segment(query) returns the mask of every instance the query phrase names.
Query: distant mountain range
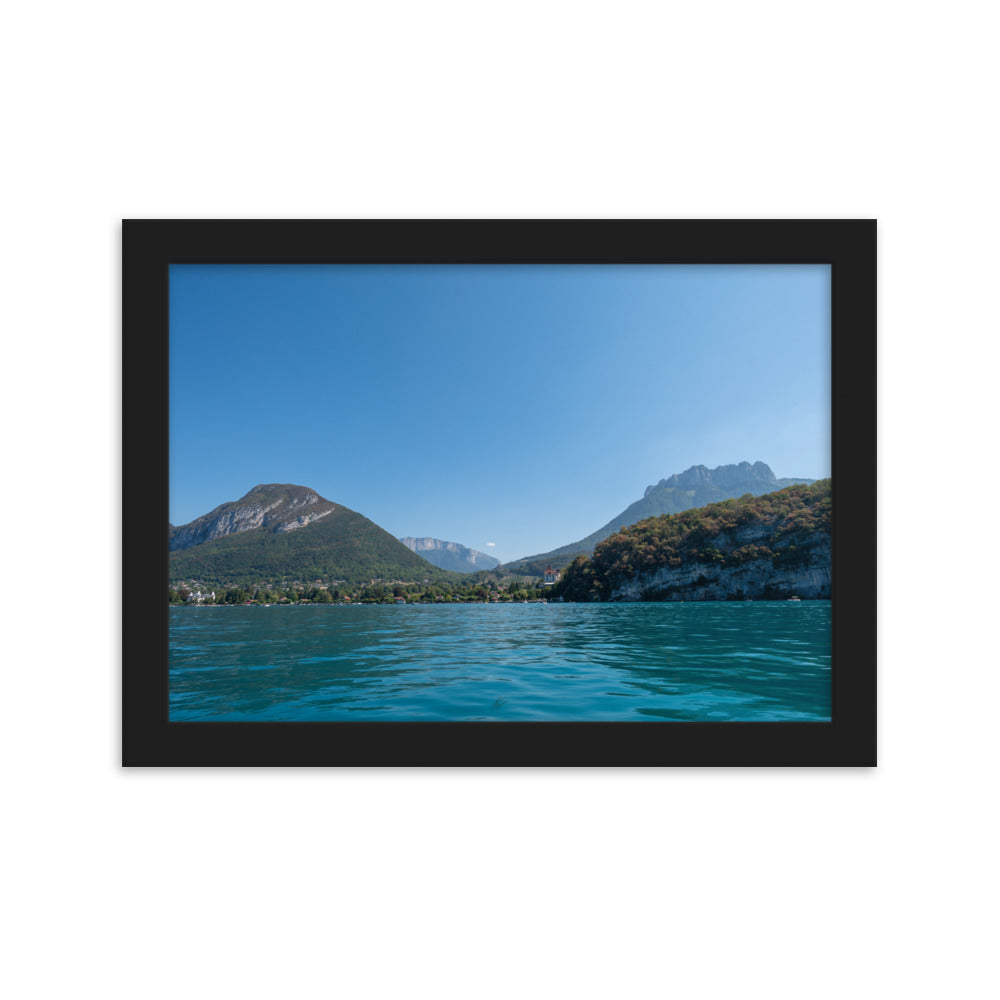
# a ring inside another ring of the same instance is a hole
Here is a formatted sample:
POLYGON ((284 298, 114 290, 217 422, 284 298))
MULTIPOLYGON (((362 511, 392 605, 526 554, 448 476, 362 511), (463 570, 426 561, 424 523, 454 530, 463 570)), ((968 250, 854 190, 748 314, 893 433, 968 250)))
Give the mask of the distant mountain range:
MULTIPOLYGON (((472 573, 496 568, 499 560, 460 544, 432 538, 396 538, 359 513, 324 498, 310 488, 289 484, 260 484, 237 501, 227 502, 183 526, 168 525, 171 583, 190 582, 216 586, 289 581, 362 584, 371 581, 427 582, 455 580, 453 573, 472 573)), ((749 493, 759 497, 793 484, 812 484, 810 479, 777 479, 767 464, 743 462, 710 470, 699 465, 647 487, 642 498, 588 537, 540 555, 527 557, 505 565, 507 571, 540 577, 549 564, 557 570, 567 566, 577 554, 591 554, 596 544, 625 527, 656 515, 671 514, 749 493)))
POLYGON ((169 526, 170 582, 195 581, 212 586, 225 586, 250 582, 276 584, 284 580, 365 583, 371 580, 415 582, 449 579, 449 574, 428 562, 363 515, 325 499, 309 488, 288 484, 259 484, 238 501, 227 503, 183 526, 169 526))
POLYGON ((747 494, 758 496, 777 491, 791 485, 813 483, 813 479, 797 478, 776 478, 768 465, 759 461, 752 464, 745 461, 737 464, 723 465, 711 470, 701 464, 647 487, 642 497, 598 530, 580 540, 542 554, 527 557, 505 564, 507 570, 540 576, 549 564, 555 569, 565 568, 577 554, 591 554, 596 544, 620 530, 652 516, 675 513, 747 494))
POLYGON ((499 560, 476 550, 467 547, 458 543, 426 537, 421 538, 403 537, 399 541, 408 548, 439 568, 453 572, 466 573, 492 569, 499 565, 499 560))

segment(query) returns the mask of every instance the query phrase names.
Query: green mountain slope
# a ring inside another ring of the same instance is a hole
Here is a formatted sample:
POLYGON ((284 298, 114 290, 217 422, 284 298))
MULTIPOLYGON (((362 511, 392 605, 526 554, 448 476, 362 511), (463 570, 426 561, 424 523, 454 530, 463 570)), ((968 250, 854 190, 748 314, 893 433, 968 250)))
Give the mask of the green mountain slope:
POLYGON ((414 582, 452 581, 457 577, 430 564, 362 514, 324 499, 302 487, 271 486, 257 487, 240 501, 226 504, 188 525, 173 529, 174 537, 188 529, 186 537, 209 536, 225 527, 230 531, 170 553, 170 583, 193 582, 214 587, 249 583, 276 586, 285 581, 341 580, 353 585, 373 580, 414 582), (269 501, 276 504, 273 512, 282 514, 271 524, 260 513, 261 490, 270 491, 269 501), (322 515, 300 525, 296 520, 309 513, 322 515), (316 498, 307 504, 300 503, 308 492, 316 498))

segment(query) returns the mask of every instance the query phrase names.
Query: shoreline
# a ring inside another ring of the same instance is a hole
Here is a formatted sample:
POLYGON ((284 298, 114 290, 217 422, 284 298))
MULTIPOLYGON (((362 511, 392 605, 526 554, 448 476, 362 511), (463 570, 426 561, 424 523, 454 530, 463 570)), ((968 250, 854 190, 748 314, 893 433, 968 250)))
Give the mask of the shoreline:
POLYGON ((589 606, 597 604, 609 606, 628 606, 640 604, 654 605, 701 604, 807 604, 821 602, 830 603, 830 597, 790 597, 767 599, 708 599, 641 601, 630 600, 608 601, 578 601, 537 599, 524 601, 412 601, 396 602, 392 601, 344 602, 319 602, 313 601, 266 603, 255 602, 227 603, 201 603, 167 604, 172 608, 220 608, 257 607, 261 608, 282 607, 368 607, 433 606, 437 607, 499 605, 510 606, 559 604, 589 606))

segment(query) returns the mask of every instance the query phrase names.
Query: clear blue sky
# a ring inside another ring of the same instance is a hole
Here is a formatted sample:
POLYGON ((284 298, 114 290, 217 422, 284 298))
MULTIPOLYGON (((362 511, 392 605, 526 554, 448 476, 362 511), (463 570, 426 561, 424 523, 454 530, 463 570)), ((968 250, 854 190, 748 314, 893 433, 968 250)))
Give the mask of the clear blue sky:
POLYGON ((172 524, 185 523, 267 481, 303 485, 370 518, 396 536, 431 536, 468 545, 507 561, 575 541, 600 527, 642 495, 646 486, 692 465, 764 461, 778 477, 830 475, 830 272, 827 266, 534 266, 287 266, 181 265, 170 269, 170 507, 172 524))

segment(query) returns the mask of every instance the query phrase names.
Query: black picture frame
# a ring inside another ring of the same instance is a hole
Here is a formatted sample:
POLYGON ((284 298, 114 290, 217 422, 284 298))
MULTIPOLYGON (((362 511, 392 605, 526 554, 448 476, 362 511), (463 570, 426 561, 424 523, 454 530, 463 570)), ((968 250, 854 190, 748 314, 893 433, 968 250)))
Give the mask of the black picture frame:
POLYGON ((123 765, 370 766, 874 766, 876 762, 876 222, 870 220, 125 220, 123 237, 123 765), (168 722, 168 607, 148 595, 165 592, 168 575, 168 269, 179 263, 719 263, 826 263, 832 267, 832 474, 836 495, 833 518, 833 646, 832 718, 830 722, 338 722, 168 722))

